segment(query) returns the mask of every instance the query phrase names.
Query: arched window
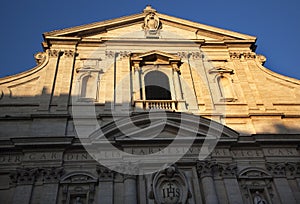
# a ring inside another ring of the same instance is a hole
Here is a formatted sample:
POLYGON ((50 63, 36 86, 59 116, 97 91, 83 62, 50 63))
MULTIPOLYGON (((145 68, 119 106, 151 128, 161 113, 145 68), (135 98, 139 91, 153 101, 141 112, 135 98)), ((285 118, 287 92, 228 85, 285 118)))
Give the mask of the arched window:
POLYGON ((145 75, 144 82, 145 80, 145 88, 146 100, 172 100, 171 95, 169 81, 168 76, 163 73, 159 71, 151 71, 145 75))

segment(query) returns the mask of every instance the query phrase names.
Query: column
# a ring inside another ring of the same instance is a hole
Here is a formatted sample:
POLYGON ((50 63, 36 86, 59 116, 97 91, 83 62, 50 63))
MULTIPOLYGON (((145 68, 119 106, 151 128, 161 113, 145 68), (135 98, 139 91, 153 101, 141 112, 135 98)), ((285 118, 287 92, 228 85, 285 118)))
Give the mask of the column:
POLYGON ((266 166, 267 168, 273 176, 274 177, 273 180, 278 193, 281 201, 283 203, 295 204, 297 203, 294 196, 291 188, 286 178, 286 170, 287 166, 286 163, 267 163, 266 166))
POLYGON ((50 49, 47 54, 49 54, 49 61, 46 68, 45 79, 45 81, 43 85, 42 83, 43 89, 41 94, 41 98, 39 106, 38 111, 47 111, 49 110, 51 101, 53 96, 52 96, 55 84, 55 82, 57 75, 58 66, 62 53, 60 50, 50 49))
POLYGON ((239 187, 239 184, 236 178, 236 174, 237 168, 236 164, 226 163, 218 163, 218 167, 219 173, 223 178, 223 179, 225 186, 228 200, 230 204, 238 204, 243 203, 242 194, 239 187))
POLYGON ((237 178, 224 178, 224 182, 226 189, 227 196, 229 201, 229 203, 234 204, 238 204, 243 203, 242 195, 240 189, 239 190, 239 185, 236 179, 237 178))
POLYGON ((99 181, 97 199, 97 203, 106 204, 113 204, 113 186, 114 172, 109 169, 105 167, 99 166, 101 167, 97 167, 97 171, 99 176, 99 181))
POLYGON ((175 66, 175 68, 173 68, 173 78, 175 89, 176 100, 178 101, 178 109, 179 111, 183 111, 186 110, 185 101, 183 101, 183 97, 181 88, 180 84, 180 80, 179 69, 176 63, 176 67, 174 64, 173 67, 175 66))
POLYGON ((296 201, 293 195, 292 191, 286 178, 274 178, 273 180, 275 185, 281 201, 283 203, 296 204, 296 201))
POLYGON ((60 178, 64 172, 62 167, 59 167, 55 168, 45 168, 40 170, 41 173, 43 177, 43 183, 44 181, 43 188, 43 192, 42 194, 40 203, 47 204, 56 204, 57 202, 57 198, 59 186, 59 182, 60 178))
POLYGON ((26 185, 18 185, 14 193, 13 200, 13 204, 21 204, 19 203, 26 204, 30 204, 31 197, 33 186, 34 185, 28 184, 26 185))
POLYGON ((21 204, 19 203, 26 204, 30 204, 32 194, 33 186, 34 184, 37 171, 37 169, 33 168, 35 169, 20 169, 15 172, 14 171, 11 175, 12 183, 16 183, 16 189, 15 189, 12 203, 15 204, 21 204))
POLYGON ((123 163, 121 167, 122 171, 123 173, 124 171, 124 204, 137 204, 137 176, 139 172, 138 164, 130 163, 123 163))
POLYGON ((172 64, 173 70, 173 79, 175 90, 176 100, 182 100, 182 95, 179 82, 179 76, 178 72, 179 70, 177 66, 177 64, 172 64))
POLYGON ((139 63, 140 62, 133 62, 134 64, 132 68, 133 73, 132 77, 133 83, 133 88, 132 99, 134 103, 135 101, 135 105, 137 109, 141 110, 143 109, 143 105, 141 101, 140 101, 142 98, 140 90, 141 92, 140 70, 139 63))
POLYGON ((141 98, 142 100, 146 100, 145 86, 144 81, 144 75, 142 69, 143 68, 140 68, 139 73, 140 86, 141 90, 141 98))
POLYGON ((196 166, 198 174, 201 179, 201 183, 202 183, 205 201, 206 204, 217 204, 219 203, 218 200, 214 184, 213 177, 213 167, 216 165, 212 162, 208 161, 198 161, 196 166))
POLYGON ((75 50, 64 50, 64 54, 59 65, 58 73, 57 74, 57 78, 53 95, 54 99, 56 98, 54 97, 58 97, 57 101, 58 105, 57 110, 60 111, 67 111, 68 109, 69 102, 71 95, 71 88, 73 80, 73 75, 76 56, 76 48, 73 49, 75 50))
POLYGON ((127 204, 137 204, 137 195, 136 180, 136 176, 134 175, 125 175, 124 178, 124 203, 127 204))

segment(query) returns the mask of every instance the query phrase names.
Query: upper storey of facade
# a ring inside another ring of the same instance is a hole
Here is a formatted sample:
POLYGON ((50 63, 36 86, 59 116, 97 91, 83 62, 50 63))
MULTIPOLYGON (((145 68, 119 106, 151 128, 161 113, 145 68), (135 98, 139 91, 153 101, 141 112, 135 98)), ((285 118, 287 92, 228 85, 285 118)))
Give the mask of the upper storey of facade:
MULTIPOLYGON (((48 123, 41 118, 53 118, 53 122, 61 134, 70 134, 72 123, 72 106, 86 106, 91 104, 95 105, 96 117, 100 117, 104 124, 110 121, 111 116, 121 117, 127 114, 152 110, 164 110, 190 113, 210 118, 219 122, 225 122, 228 126, 241 133, 247 134, 264 133, 282 133, 299 132, 298 126, 300 118, 300 81, 277 74, 263 67, 266 58, 255 53, 255 47, 256 37, 201 24, 159 13, 148 5, 141 13, 96 23, 44 33, 43 52, 35 55, 38 66, 26 72, 0 79, 0 117, 9 126, 11 120, 22 120, 21 128, 23 132, 37 131, 34 124, 40 125, 48 123)), ((19 131, 9 128, 4 131, 19 131)))

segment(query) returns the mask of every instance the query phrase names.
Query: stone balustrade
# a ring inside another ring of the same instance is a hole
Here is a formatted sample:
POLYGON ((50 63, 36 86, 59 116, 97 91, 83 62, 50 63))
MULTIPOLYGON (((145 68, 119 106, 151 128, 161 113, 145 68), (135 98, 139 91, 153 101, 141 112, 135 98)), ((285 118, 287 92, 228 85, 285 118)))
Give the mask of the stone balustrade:
POLYGON ((178 110, 178 101, 172 100, 137 100, 135 101, 134 102, 134 106, 135 106, 137 110, 151 110, 149 109, 156 110, 178 110))

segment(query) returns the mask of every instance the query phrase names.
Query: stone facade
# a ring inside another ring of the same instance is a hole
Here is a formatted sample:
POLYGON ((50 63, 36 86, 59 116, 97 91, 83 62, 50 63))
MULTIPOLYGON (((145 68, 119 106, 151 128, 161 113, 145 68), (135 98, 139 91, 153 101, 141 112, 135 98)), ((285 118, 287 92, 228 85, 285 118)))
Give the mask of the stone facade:
POLYGON ((25 72, 0 79, 0 162, 0 203, 40 203, 44 204, 67 203, 98 203, 135 204, 186 203, 191 204, 214 203, 300 203, 300 157, 299 152, 300 130, 300 81, 273 72, 264 67, 265 57, 255 53, 255 37, 177 18, 159 13, 148 5, 141 13, 96 23, 44 33, 43 52, 35 55, 37 66, 25 72))

